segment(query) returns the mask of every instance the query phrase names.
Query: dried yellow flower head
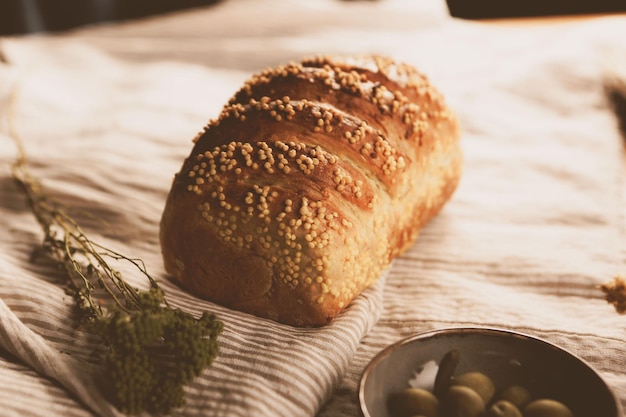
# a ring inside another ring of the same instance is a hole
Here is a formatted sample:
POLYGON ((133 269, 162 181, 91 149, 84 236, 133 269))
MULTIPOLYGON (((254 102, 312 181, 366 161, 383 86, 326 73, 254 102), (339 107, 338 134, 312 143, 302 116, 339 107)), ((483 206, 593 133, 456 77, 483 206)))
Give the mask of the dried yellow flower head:
POLYGON ((606 301, 614 306, 617 312, 621 314, 626 313, 626 281, 623 277, 617 276, 611 281, 601 285, 600 289, 604 292, 606 301))

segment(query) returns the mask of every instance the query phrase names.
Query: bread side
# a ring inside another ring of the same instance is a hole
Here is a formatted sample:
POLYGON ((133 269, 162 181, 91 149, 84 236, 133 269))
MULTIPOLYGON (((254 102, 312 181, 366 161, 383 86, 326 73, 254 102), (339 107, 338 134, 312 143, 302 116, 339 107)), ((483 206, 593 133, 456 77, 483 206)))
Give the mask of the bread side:
POLYGON ((251 78, 196 139, 193 150, 174 179, 161 222, 161 242, 166 270, 191 292, 232 308, 296 326, 315 326, 327 323, 377 278, 390 261, 413 243, 421 227, 442 207, 456 187, 460 174, 461 161, 456 120, 426 78, 410 67, 399 66, 386 59, 374 57, 351 60, 319 58, 266 71, 251 78))

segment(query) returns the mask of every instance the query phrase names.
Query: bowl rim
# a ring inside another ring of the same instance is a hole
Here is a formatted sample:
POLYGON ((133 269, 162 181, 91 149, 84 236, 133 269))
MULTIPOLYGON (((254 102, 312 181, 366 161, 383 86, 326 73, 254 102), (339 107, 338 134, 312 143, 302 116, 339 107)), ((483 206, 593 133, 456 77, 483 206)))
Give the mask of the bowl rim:
POLYGON ((454 333, 485 334, 516 337, 540 343, 551 349, 555 349, 564 353, 577 361, 584 367, 596 376, 610 395, 615 405, 617 413, 616 417, 623 416, 623 410, 620 402, 615 392, 593 366, 579 356, 564 348, 546 340, 540 337, 517 331, 504 328, 484 326, 450 326, 431 330, 418 333, 399 340, 387 346, 377 353, 367 364, 362 373, 358 386, 358 398, 360 415, 363 417, 375 417, 370 414, 365 402, 365 386, 369 376, 376 365, 398 348, 416 341, 431 338, 445 334, 454 333))

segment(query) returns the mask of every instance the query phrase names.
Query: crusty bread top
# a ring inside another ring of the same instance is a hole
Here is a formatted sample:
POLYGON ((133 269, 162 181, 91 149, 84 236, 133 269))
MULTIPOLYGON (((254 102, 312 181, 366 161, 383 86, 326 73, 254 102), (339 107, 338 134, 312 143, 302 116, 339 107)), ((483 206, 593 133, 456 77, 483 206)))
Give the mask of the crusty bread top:
POLYGON ((322 324, 338 312, 375 279, 389 261, 410 246, 424 222, 436 213, 455 187, 460 172, 455 149, 449 167, 428 158, 436 149, 456 146, 458 133, 454 116, 448 110, 442 97, 416 69, 378 56, 352 59, 319 57, 271 69, 252 77, 195 139, 194 148, 175 179, 164 221, 167 236, 162 235, 167 269, 197 293, 259 315, 298 325, 322 324), (180 226, 195 230, 192 238, 176 231, 171 218, 177 210, 190 218, 176 220, 180 226), (194 271, 176 264, 183 255, 199 266, 194 271), (226 269, 212 256, 239 258, 226 269), (231 283, 216 284, 219 274, 228 275, 231 283), (423 203, 418 213, 409 213, 420 198, 423 203), (175 249, 179 251, 176 259, 167 259, 175 249), (258 278, 246 277, 256 270, 258 278), (254 270, 247 264, 254 258, 254 270), (428 173, 433 169, 450 171, 428 173), (382 242, 374 240, 377 232, 382 242))

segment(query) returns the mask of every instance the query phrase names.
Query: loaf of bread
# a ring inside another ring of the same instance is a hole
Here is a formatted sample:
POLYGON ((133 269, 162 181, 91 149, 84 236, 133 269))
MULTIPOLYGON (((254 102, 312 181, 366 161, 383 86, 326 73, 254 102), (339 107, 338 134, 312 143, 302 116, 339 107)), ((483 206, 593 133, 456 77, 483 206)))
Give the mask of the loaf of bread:
POLYGON ((427 78, 412 67, 379 56, 354 57, 317 57, 267 70, 251 77, 195 139, 193 149, 174 179, 161 221, 160 238, 166 270, 189 292, 228 307, 295 326, 317 326, 327 324, 367 287, 373 284, 390 263, 414 242, 422 226, 442 208, 457 186, 461 172, 462 159, 456 118, 427 78))

